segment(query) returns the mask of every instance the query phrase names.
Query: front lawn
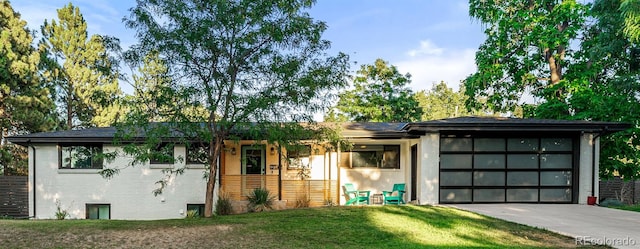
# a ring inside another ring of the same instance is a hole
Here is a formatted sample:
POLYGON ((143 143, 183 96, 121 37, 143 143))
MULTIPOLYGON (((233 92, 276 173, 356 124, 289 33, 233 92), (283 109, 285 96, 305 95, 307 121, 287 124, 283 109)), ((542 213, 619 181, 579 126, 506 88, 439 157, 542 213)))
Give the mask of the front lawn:
POLYGON ((631 211, 640 212, 640 205, 626 205, 622 206, 612 206, 612 208, 620 209, 625 210, 631 211))
POLYGON ((550 248, 575 247, 575 239, 546 231, 482 216, 468 212, 446 207, 404 205, 394 206, 340 207, 286 210, 215 217, 211 219, 188 219, 149 221, 91 220, 0 220, 0 248, 106 248, 121 247, 144 248, 349 248, 430 248, 434 247, 455 248, 550 248))

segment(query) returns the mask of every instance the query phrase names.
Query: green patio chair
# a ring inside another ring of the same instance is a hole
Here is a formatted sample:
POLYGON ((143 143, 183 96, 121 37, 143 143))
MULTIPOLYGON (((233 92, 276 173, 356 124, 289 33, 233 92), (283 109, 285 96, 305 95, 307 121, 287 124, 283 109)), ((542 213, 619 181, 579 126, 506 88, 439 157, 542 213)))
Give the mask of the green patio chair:
POLYGON ((403 198, 404 192, 405 194, 405 183, 400 183, 398 184, 394 184, 392 191, 383 191, 383 194, 384 204, 405 204, 405 202, 403 198))
POLYGON ((358 190, 356 190, 352 183, 345 183, 344 188, 345 195, 349 198, 346 202, 345 205, 361 204, 369 204, 369 201, 370 191, 358 190))

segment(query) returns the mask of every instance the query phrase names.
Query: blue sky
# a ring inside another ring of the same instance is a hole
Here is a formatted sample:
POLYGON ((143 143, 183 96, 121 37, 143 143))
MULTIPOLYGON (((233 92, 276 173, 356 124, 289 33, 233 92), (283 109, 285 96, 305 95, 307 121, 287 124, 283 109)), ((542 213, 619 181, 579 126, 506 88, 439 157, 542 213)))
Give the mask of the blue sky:
MULTIPOLYGON (((402 73, 410 73, 412 77, 411 87, 415 90, 429 90, 433 84, 444 80, 450 87, 457 89, 460 81, 475 71, 474 54, 484 38, 480 24, 468 17, 468 2, 460 0, 319 0, 309 12, 312 17, 327 22, 328 28, 324 37, 332 42, 331 52, 336 53, 340 51, 349 54, 352 61, 357 63, 351 68, 354 72, 363 64, 373 63, 376 58, 381 58, 397 66, 402 73)), ((128 15, 128 9, 134 6, 136 0, 72 0, 72 4, 79 7, 88 24, 89 32, 118 37, 124 47, 135 43, 134 32, 126 28, 122 22, 122 18, 128 15)), ((22 19, 26 20, 30 28, 39 30, 44 20, 57 19, 56 10, 69 3, 69 0, 12 0, 11 4, 16 11, 22 14, 22 19)))

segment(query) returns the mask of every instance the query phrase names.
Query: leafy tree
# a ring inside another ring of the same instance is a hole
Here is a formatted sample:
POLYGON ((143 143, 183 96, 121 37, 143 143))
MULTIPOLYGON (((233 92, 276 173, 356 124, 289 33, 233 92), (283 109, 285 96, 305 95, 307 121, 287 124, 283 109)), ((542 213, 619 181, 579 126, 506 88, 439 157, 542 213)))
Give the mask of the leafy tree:
POLYGON ((385 61, 381 59, 377 59, 372 65, 362 65, 353 80, 354 85, 354 89, 339 94, 339 99, 336 105, 325 119, 327 121, 343 121, 347 120, 359 122, 407 122, 420 120, 423 112, 412 90, 407 87, 410 82, 410 74, 402 75, 395 66, 389 64, 385 61))
POLYGON ((465 101, 467 97, 464 93, 464 85, 461 86, 459 92, 454 92, 453 89, 449 88, 446 83, 444 81, 433 85, 430 91, 425 91, 423 90, 416 93, 416 97, 423 112, 421 120, 434 120, 477 114, 468 111, 465 107, 465 101))
POLYGON ((118 113, 118 107, 114 105, 114 100, 120 93, 118 82, 118 74, 110 59, 106 47, 107 43, 113 39, 96 35, 88 36, 87 29, 87 24, 78 8, 70 4, 58 10, 58 20, 46 21, 42 27, 43 38, 40 42, 41 51, 47 55, 47 75, 56 90, 56 99, 63 110, 60 110, 65 121, 65 128, 70 129, 94 126, 107 126, 114 122, 118 113))
MULTIPOLYGON (((124 145, 124 152, 136 156, 132 165, 148 160, 152 154, 149 149, 163 142, 199 144, 207 148, 205 212, 206 217, 211 216, 218 162, 225 141, 240 139, 238 131, 272 142, 288 143, 299 139, 299 135, 310 135, 298 122, 311 121, 313 113, 323 109, 332 92, 344 86, 348 64, 346 55, 329 56, 325 53, 331 43, 320 38, 326 27, 325 23, 314 20, 304 10, 311 7, 314 1, 306 0, 257 1, 249 0, 213 0, 207 1, 139 0, 125 21, 127 27, 135 29, 140 42, 134 54, 147 54, 156 50, 162 60, 166 61, 171 82, 165 90, 167 94, 159 94, 156 101, 166 123, 159 125, 149 124, 148 114, 140 106, 128 114, 119 139, 125 139, 141 129, 146 132, 147 138, 142 146, 124 145), (196 112, 183 112, 188 108, 206 110, 206 117, 196 112)), ((103 175, 108 177, 118 172, 118 168, 103 170, 103 175)), ((167 182, 160 180, 158 195, 167 182)), ((175 169, 167 174, 179 174, 182 169, 175 169)))
POLYGON ((26 174, 26 158, 24 150, 15 146, 7 144, 6 137, 26 132, 33 132, 47 130, 52 124, 51 119, 52 103, 48 96, 48 91, 43 85, 38 72, 38 67, 40 60, 40 55, 32 46, 33 37, 26 27, 26 22, 20 18, 20 14, 14 11, 9 1, 0 1, 0 170, 5 174, 26 174))
MULTIPOLYGON (((567 88, 571 93, 566 102, 572 114, 567 119, 613 121, 630 123, 636 126, 632 129, 603 137, 601 141, 601 177, 606 178, 616 175, 622 176, 627 180, 640 177, 640 139, 638 138, 640 121, 640 82, 638 77, 640 73, 640 44, 634 43, 632 38, 624 35, 628 27, 628 16, 623 8, 625 1, 610 1, 600 0, 593 3, 590 14, 596 21, 583 31, 584 37, 580 45, 580 49, 576 54, 576 61, 570 69, 571 74, 567 75, 568 81, 567 88)), ((541 115, 549 116, 547 112, 539 111, 541 115)))
MULTIPOLYGON (((624 23, 623 30, 624 34, 629 38, 631 42, 636 43, 640 43, 640 0, 622 0, 619 9, 624 19, 624 23)), ((617 5, 619 1, 611 1, 615 3, 612 3, 617 5)))
POLYGON ((538 105, 522 105, 523 115, 541 118, 627 122, 636 125, 633 129, 601 137, 601 177, 609 177, 615 174, 623 176, 627 179, 637 178, 640 174, 638 127, 640 118, 640 86, 638 78, 640 65, 640 51, 629 29, 629 18, 634 16, 632 5, 634 1, 621 1, 599 0, 587 5, 568 0, 560 1, 537 1, 524 2, 518 1, 504 1, 499 4, 485 1, 471 1, 470 14, 486 25, 487 39, 476 55, 478 72, 468 77, 465 83, 470 97, 469 107, 483 106, 474 97, 488 97, 487 106, 494 110, 513 110, 522 94, 532 89, 532 95, 543 102, 538 105), (569 42, 577 42, 574 50, 569 49, 569 42))
MULTIPOLYGON (((542 0, 520 1, 512 0, 499 2, 479 0, 470 0, 469 14, 486 26, 485 32, 487 38, 476 53, 476 63, 479 70, 465 80, 466 92, 470 97, 467 101, 470 108, 480 108, 484 105, 490 109, 498 111, 513 111, 524 94, 531 92, 533 96, 544 99, 548 108, 558 107, 557 102, 561 102, 567 95, 562 83, 569 58, 573 58, 573 52, 570 48, 569 43, 576 39, 584 23, 588 7, 574 0, 542 0), (486 103, 481 103, 476 100, 486 98, 486 103)), ((566 113, 566 106, 560 105, 556 112, 566 113)))

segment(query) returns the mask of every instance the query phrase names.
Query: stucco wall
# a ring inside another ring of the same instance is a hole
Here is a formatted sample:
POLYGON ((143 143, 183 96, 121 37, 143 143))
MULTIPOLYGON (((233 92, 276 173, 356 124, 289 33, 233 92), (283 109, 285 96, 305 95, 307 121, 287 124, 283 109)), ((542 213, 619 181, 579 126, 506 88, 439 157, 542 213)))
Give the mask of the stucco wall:
POLYGON ((417 196, 420 204, 435 204, 439 203, 439 145, 440 137, 439 133, 428 133, 421 137, 418 149, 418 177, 417 196))
MULTIPOLYGON (((203 166, 195 165, 186 169, 183 175, 171 178, 162 195, 155 196, 151 193, 156 187, 155 182, 163 178, 162 169, 172 165, 141 165, 134 167, 126 167, 131 158, 119 157, 113 162, 105 163, 105 167, 116 167, 123 168, 120 173, 111 179, 106 179, 99 175, 95 169, 58 169, 58 151, 56 145, 36 145, 37 152, 36 157, 36 169, 30 168, 30 216, 34 215, 33 203, 35 203, 35 218, 42 219, 55 218, 56 206, 56 200, 60 203, 62 208, 70 212, 70 219, 85 219, 85 204, 111 204, 111 219, 157 219, 178 218, 185 217, 187 204, 204 204, 206 181, 203 177, 203 166), (35 188, 32 188, 34 181, 33 177, 36 173, 35 188), (35 202, 33 201, 34 195, 35 190, 35 202)), ((174 153, 176 157, 184 157, 185 147, 176 146, 174 153)), ((114 151, 116 147, 105 145, 104 152, 114 151)), ((184 166, 184 163, 177 163, 176 167, 184 166)), ((33 160, 33 153, 30 149, 30 156, 33 160)))
POLYGON ((599 178, 599 138, 593 139, 596 135, 588 133, 584 133, 580 138, 580 152, 578 179, 578 204, 587 204, 587 196, 598 196, 599 190, 599 186, 598 182, 599 178), (595 165, 593 158, 593 146, 597 146, 595 148, 595 165), (593 166, 596 170, 591 170, 593 166), (593 185, 593 191, 591 190, 593 185))
POLYGON ((409 140, 350 140, 349 142, 356 144, 398 145, 400 145, 400 169, 359 168, 352 168, 338 167, 340 171, 340 203, 343 204, 347 201, 342 186, 346 183, 352 183, 357 190, 369 190, 371 195, 380 194, 384 191, 388 191, 392 190, 394 184, 399 183, 405 183, 407 192, 403 197, 408 201, 410 185, 410 151, 409 140))

